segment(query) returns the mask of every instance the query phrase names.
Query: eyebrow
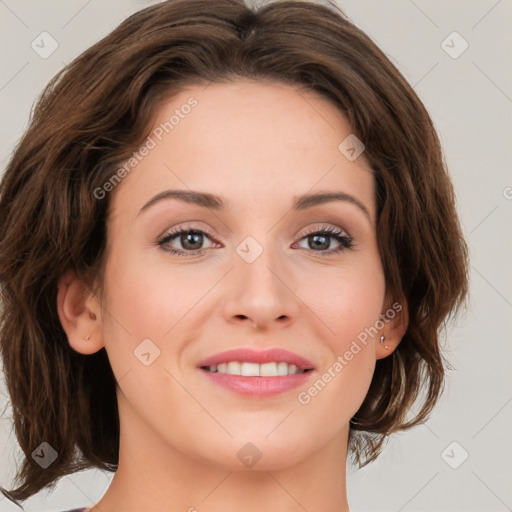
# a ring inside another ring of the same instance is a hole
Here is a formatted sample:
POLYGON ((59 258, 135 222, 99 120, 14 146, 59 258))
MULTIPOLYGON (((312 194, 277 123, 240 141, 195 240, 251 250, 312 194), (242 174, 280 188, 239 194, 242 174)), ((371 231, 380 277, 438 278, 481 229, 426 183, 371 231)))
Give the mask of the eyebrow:
MULTIPOLYGON (((138 215, 149 208, 156 203, 163 200, 174 199, 179 200, 202 207, 218 211, 224 208, 225 204, 221 197, 213 194, 195 191, 177 190, 166 190, 156 195, 147 202, 141 209, 138 215)), ((354 205, 361 211, 362 211, 371 223, 371 216, 369 211, 363 203, 355 197, 344 192, 319 192, 321 193, 305 194, 295 199, 292 205, 292 210, 297 211, 302 211, 313 207, 335 201, 343 201, 354 205)))

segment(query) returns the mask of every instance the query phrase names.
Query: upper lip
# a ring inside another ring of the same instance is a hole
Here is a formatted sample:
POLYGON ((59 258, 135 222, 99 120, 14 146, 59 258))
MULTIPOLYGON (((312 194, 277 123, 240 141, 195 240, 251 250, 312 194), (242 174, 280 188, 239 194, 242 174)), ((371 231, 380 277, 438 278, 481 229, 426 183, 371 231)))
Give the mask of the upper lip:
POLYGON ((198 367, 203 367, 215 365, 232 361, 247 362, 262 364, 272 362, 285 362, 288 364, 293 364, 302 370, 314 369, 313 363, 307 359, 294 353, 284 349, 276 348, 259 351, 248 348, 240 348, 219 353, 205 359, 198 363, 198 367))

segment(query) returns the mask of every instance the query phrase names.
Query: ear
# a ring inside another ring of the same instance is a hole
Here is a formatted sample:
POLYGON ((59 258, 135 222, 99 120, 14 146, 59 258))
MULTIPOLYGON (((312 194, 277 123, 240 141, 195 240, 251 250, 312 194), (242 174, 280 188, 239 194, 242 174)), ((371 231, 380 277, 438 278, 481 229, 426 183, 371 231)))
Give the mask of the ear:
POLYGON ((91 354, 96 352, 104 346, 101 326, 101 307, 97 298, 82 282, 73 271, 69 270, 61 277, 58 283, 57 306, 61 324, 67 335, 70 346, 76 351, 83 354, 91 354))
POLYGON ((376 343, 376 358, 381 359, 390 355, 396 349, 407 330, 409 322, 408 307, 407 302, 404 297, 393 302, 390 300, 385 300, 385 307, 382 312, 380 317, 384 327, 379 331, 376 343), (381 344, 381 336, 385 337, 381 344))

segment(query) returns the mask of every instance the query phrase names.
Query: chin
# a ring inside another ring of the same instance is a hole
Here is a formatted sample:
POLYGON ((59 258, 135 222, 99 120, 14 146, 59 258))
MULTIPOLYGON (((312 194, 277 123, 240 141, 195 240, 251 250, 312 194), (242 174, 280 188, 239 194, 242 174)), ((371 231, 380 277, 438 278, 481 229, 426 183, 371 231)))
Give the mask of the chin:
POLYGON ((266 434, 250 435, 227 440, 223 442, 205 442, 209 447, 207 452, 209 461, 215 465, 229 471, 251 470, 256 471, 272 471, 285 469, 297 463, 321 447, 309 446, 305 438, 303 443, 299 442, 290 442, 289 436, 285 435, 277 436, 275 432, 265 439, 266 434))

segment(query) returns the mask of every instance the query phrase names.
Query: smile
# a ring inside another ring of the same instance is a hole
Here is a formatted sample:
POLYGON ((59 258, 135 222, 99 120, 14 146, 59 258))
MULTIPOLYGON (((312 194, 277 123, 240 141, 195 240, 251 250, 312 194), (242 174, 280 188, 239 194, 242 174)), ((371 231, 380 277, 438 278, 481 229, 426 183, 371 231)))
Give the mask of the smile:
POLYGON ((262 351, 257 351, 251 348, 243 348, 223 352, 210 357, 198 363, 198 369, 214 384, 237 394, 259 397, 264 397, 286 392, 303 385, 309 380, 315 369, 312 362, 305 358, 287 350, 274 348, 262 351))

